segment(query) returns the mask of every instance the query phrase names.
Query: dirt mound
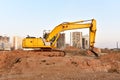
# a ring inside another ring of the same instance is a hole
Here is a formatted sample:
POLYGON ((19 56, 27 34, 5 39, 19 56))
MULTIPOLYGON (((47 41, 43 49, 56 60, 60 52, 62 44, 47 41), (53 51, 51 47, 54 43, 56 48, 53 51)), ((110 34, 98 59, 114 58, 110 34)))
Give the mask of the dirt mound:
POLYGON ((112 67, 107 71, 110 72, 115 72, 120 73, 120 53, 109 53, 105 55, 100 57, 100 61, 104 64, 110 65, 112 67))
POLYGON ((80 49, 81 48, 76 48, 72 46, 69 46, 64 49, 64 50, 67 54, 68 55, 79 55, 77 56, 82 55, 86 55, 86 50, 80 49))
MULTIPOLYGON (((40 79, 44 80, 48 80, 48 76, 50 80, 66 80, 73 79, 71 80, 77 79, 75 80, 84 79, 88 80, 92 75, 89 74, 91 74, 95 75, 97 72, 97 74, 101 73, 106 74, 107 77, 109 73, 110 74, 116 76, 109 79, 108 76, 106 79, 100 79, 105 80, 108 78, 108 80, 114 80, 115 80, 117 75, 117 79, 120 79, 118 76, 120 73, 120 53, 112 53, 104 55, 98 58, 85 56, 74 56, 56 57, 51 57, 40 55, 45 53, 41 52, 37 52, 25 51, 1 51, 0 54, 0 80, 34 80, 32 79, 36 80, 40 79), (90 77, 86 79, 87 78, 83 75, 87 75, 86 74, 90 77), (81 75, 82 73, 82 77, 81 75)), ((96 77, 93 77, 89 80, 94 80, 97 78, 98 78, 96 74, 96 77)), ((104 75, 99 74, 102 76, 104 75)))
POLYGON ((72 51, 79 50, 81 49, 77 48, 76 48, 72 46, 68 46, 63 50, 72 50, 70 51, 74 50, 72 51))

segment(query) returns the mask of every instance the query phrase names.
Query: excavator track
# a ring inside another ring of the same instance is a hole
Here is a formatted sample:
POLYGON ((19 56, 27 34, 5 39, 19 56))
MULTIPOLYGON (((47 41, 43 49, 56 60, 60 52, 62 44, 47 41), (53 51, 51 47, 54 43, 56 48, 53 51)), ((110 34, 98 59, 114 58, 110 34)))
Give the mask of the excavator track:
POLYGON ((39 50, 31 50, 30 52, 38 53, 43 56, 54 57, 64 57, 66 54, 64 51, 60 50, 53 49, 55 50, 51 49, 43 49, 39 50))

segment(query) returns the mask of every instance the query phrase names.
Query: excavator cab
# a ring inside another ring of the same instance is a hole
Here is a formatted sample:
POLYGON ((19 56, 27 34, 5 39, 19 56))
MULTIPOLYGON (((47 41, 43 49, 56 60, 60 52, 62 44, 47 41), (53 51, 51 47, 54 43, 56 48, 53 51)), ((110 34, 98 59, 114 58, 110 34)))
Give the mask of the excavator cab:
POLYGON ((48 35, 50 34, 50 30, 43 30, 43 38, 46 39, 47 39, 48 35))

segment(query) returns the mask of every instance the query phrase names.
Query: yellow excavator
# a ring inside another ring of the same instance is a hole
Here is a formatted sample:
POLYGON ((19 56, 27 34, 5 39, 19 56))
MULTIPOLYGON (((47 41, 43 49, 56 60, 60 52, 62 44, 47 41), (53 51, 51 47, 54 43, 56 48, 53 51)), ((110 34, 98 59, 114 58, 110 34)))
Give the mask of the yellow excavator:
POLYGON ((84 20, 73 22, 66 22, 62 23, 57 26, 49 33, 44 34, 44 36, 42 39, 41 37, 39 38, 31 37, 29 36, 23 39, 22 43, 22 47, 25 48, 39 49, 44 50, 52 50, 57 47, 55 46, 57 45, 55 45, 57 41, 58 37, 59 39, 60 32, 62 32, 68 30, 72 30, 85 28, 89 28, 89 46, 90 44, 89 49, 90 51, 95 54, 95 56, 99 57, 98 56, 98 55, 97 53, 93 51, 95 41, 96 29, 96 20, 94 19, 90 19, 92 20, 84 20))

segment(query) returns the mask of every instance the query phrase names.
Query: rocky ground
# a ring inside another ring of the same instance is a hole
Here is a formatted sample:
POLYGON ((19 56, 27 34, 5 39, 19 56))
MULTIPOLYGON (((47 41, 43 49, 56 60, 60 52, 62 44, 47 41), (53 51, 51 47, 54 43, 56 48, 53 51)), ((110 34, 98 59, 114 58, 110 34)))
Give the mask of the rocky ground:
POLYGON ((102 55, 98 58, 97 58, 93 56, 88 56, 82 55, 76 52, 76 53, 74 53, 76 50, 74 51, 73 49, 72 53, 68 53, 71 51, 67 51, 67 55, 64 57, 52 57, 40 55, 44 53, 43 52, 39 52, 23 51, 0 51, 0 80, 120 80, 120 53, 108 53, 104 55, 102 55), (74 55, 70 55, 73 53, 74 55), (74 54, 78 54, 76 55, 74 54))

